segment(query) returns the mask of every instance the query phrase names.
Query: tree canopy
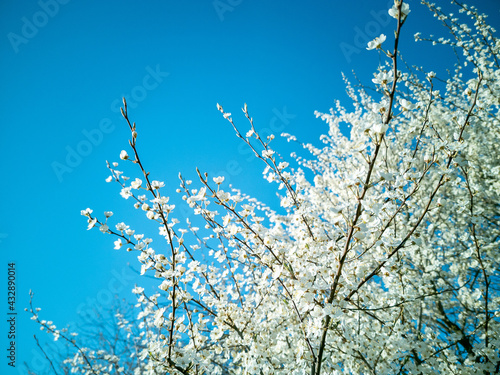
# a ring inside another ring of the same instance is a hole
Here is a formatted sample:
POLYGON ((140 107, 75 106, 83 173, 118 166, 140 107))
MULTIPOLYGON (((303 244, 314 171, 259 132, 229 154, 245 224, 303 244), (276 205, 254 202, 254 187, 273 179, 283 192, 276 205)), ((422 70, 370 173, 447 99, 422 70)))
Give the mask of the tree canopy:
MULTIPOLYGON (((471 6, 453 1, 460 15, 448 15, 434 4, 423 2, 451 33, 449 39, 415 35, 415 39, 450 46, 458 56, 447 77, 411 65, 399 55, 400 36, 411 13, 409 4, 396 0, 388 15, 394 18, 394 38, 382 35, 367 44, 368 53, 380 52, 381 60, 372 80, 374 91, 345 82, 354 109, 346 109, 339 103, 328 113, 316 112, 316 116, 328 124, 328 132, 320 138, 322 145, 302 144, 311 156, 282 157, 272 146, 273 135, 262 139, 246 104, 241 108, 248 124, 242 127, 219 103, 217 108, 236 133, 265 165, 264 178, 275 186, 281 208, 277 210, 235 188, 223 190, 223 178, 198 172, 197 184, 179 175, 179 193, 206 225, 201 229, 177 219, 175 208, 162 190, 164 183, 152 177, 140 157, 139 127, 132 121, 125 100, 121 112, 131 131, 130 148, 121 152, 120 159, 137 167, 137 176, 125 176, 117 163, 109 163, 110 181, 120 184, 122 197, 132 201, 139 214, 157 223, 165 243, 157 244, 122 221, 111 224, 112 211, 99 218, 90 208, 82 211, 90 227, 116 237, 115 247, 137 252, 142 273, 157 277, 159 292, 149 295, 137 285, 137 318, 127 320, 119 313, 117 327, 128 335, 128 358, 109 348, 86 348, 78 345, 78 338, 40 319, 38 311, 32 307, 33 318, 48 331, 72 344, 74 353, 61 364, 83 374, 487 374, 500 373, 499 279, 500 139, 500 66, 498 61, 500 42, 484 16, 471 6)), ((293 135, 282 134, 290 141, 297 141, 293 135)))

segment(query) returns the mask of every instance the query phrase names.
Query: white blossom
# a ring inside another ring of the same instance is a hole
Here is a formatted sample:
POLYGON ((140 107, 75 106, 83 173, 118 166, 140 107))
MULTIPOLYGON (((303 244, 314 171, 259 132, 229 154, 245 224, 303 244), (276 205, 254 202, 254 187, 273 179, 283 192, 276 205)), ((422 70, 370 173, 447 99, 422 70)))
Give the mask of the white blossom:
POLYGON ((219 185, 220 184, 224 181, 224 176, 219 176, 221 177, 214 177, 213 180, 215 183, 219 185))
POLYGON ((160 188, 165 186, 164 182, 154 180, 154 181, 151 182, 151 187, 154 189, 160 189, 160 188))
POLYGON ((381 34, 381 35, 368 43, 367 50, 369 50, 381 48, 382 43, 386 40, 386 36, 385 34, 381 34))
MULTIPOLYGON (((405 2, 404 1, 401 7, 401 12, 402 14, 401 19, 404 20, 411 11, 409 8, 409 4, 405 2)), ((392 8, 388 12, 390 16, 396 19, 398 19, 399 13, 396 1, 392 8)), ((396 0, 399 1, 401 0, 396 0)))

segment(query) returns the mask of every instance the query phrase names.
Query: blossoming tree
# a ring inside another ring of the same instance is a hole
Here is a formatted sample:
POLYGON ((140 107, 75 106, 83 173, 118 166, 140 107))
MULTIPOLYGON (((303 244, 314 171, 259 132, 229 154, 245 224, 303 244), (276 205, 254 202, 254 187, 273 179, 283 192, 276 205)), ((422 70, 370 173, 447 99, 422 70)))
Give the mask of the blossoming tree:
MULTIPOLYGON (((408 4, 397 0, 389 13, 396 21, 392 46, 383 34, 368 44, 367 50, 378 50, 385 59, 372 78, 377 92, 373 95, 346 84, 355 109, 349 112, 339 104, 328 113, 316 113, 330 128, 321 138, 323 146, 304 145, 312 158, 295 157, 293 165, 281 160, 271 146, 272 137, 261 139, 245 104, 243 111, 250 125, 245 132, 219 104, 217 108, 265 166, 264 177, 276 186, 282 207, 277 211, 235 189, 222 190, 223 178, 198 172, 198 188, 180 175, 180 192, 193 211, 205 221, 205 230, 181 224, 162 189, 165 183, 153 180, 140 159, 136 125, 129 118, 126 101, 121 112, 131 130, 130 151, 121 151, 121 160, 137 165, 138 178, 126 178, 115 163, 110 164, 110 180, 119 183, 122 197, 133 200, 136 208, 157 224, 168 250, 123 223, 110 224, 111 211, 101 220, 89 209, 81 212, 92 226, 116 237, 115 247, 137 252, 142 274, 151 274, 158 279, 159 292, 149 296, 142 287, 136 287, 139 332, 129 335, 133 361, 99 348, 82 348, 76 338, 40 320, 38 311, 32 308, 33 318, 52 333, 74 344, 75 356, 66 359, 76 373, 93 374, 467 374, 500 374, 499 248, 500 230, 500 117, 500 41, 476 9, 453 0, 459 11, 472 20, 472 27, 430 3, 423 2, 449 30, 452 38, 432 41, 453 47, 460 58, 448 77, 404 66, 399 50, 399 39, 410 11, 408 4)), ((133 331, 129 321, 121 320, 120 329, 133 331)))

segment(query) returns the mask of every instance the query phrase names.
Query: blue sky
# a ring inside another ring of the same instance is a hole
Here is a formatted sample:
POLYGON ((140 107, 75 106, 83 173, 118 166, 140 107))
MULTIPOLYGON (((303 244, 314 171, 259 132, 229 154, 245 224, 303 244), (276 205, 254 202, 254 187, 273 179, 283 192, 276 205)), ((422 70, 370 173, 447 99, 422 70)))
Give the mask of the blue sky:
MULTIPOLYGON (((129 99, 129 116, 138 123, 138 145, 144 164, 156 179, 166 181, 166 191, 178 206, 180 219, 189 216, 176 192, 178 171, 195 181, 195 167, 212 175, 224 174, 227 182, 273 205, 274 193, 261 178, 261 164, 251 158, 215 106, 219 102, 243 130, 249 128, 239 108, 246 102, 258 131, 295 134, 300 141, 315 142, 328 127, 313 115, 315 110, 327 112, 337 98, 347 103, 341 72, 350 75, 352 70, 367 83, 380 60, 377 51, 366 51, 366 43, 383 32, 392 43, 394 24, 387 16, 388 1, 360 0, 355 2, 234 0, 200 1, 109 1, 43 0, 36 2, 6 0, 0 6, 0 50, 1 170, 4 182, 0 186, 3 199, 0 226, 0 254, 4 295, 0 331, 7 332, 6 290, 7 262, 15 262, 17 287, 16 370, 9 368, 4 353, 0 360, 1 374, 17 374, 24 360, 41 374, 49 369, 40 360, 33 337, 34 332, 42 342, 49 339, 22 309, 28 306, 30 288, 35 294, 35 305, 42 308, 41 317, 62 326, 81 321, 84 311, 109 307, 109 296, 118 292, 126 298, 138 279, 126 264, 137 265, 136 254, 113 250, 113 238, 87 229, 80 210, 90 207, 101 217, 104 210, 115 211, 112 223, 125 221, 145 230, 152 228, 120 197, 118 185, 104 183, 108 173, 105 161, 118 161, 121 149, 128 149, 129 131, 118 110, 123 95, 129 99)), ((429 45, 413 42, 413 33, 436 34, 441 30, 438 22, 416 1, 410 1, 412 12, 403 29, 401 51, 412 64, 430 64, 430 69, 451 65, 454 61, 441 48, 429 52, 429 45)), ((473 3, 490 16, 490 22, 499 27, 499 6, 497 0, 481 0, 473 3)), ((278 139, 274 148, 286 156, 295 147, 278 139)), ((6 352, 8 341, 2 333, 1 354, 6 352)))

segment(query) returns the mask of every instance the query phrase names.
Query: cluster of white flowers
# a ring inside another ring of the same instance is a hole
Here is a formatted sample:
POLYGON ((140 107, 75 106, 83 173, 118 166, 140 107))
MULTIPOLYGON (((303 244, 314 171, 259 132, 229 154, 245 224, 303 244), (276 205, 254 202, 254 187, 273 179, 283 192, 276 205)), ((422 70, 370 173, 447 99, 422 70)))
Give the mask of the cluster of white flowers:
MULTIPOLYGON (((92 216, 92 209, 82 211, 90 226, 117 237, 115 247, 137 251, 142 273, 150 273, 158 279, 159 292, 148 296, 143 288, 135 287, 141 334, 135 374, 445 374, 499 373, 500 369, 500 225, 500 154, 497 149, 500 142, 500 41, 475 8, 455 2, 475 23, 470 27, 431 4, 426 5, 451 30, 455 40, 437 40, 461 52, 469 66, 457 65, 452 76, 442 81, 432 72, 419 74, 398 69, 398 50, 383 51, 389 60, 375 74, 376 95, 371 96, 364 90, 346 86, 355 106, 352 113, 338 104, 328 113, 316 113, 330 128, 321 139, 324 146, 304 145, 313 158, 295 157, 295 169, 282 159, 257 132, 245 104, 243 110, 251 129, 241 134, 228 113, 216 106, 239 136, 265 165, 264 178, 276 184, 281 208, 275 210, 236 189, 223 190, 224 177, 210 177, 199 172, 200 188, 191 188, 192 182, 179 175, 182 198, 206 223, 204 232, 187 221, 187 229, 181 228, 167 197, 160 194, 165 183, 150 180, 135 149, 135 135, 131 143, 136 160, 130 161, 124 150, 119 158, 138 165, 143 175, 132 180, 116 169, 117 163, 110 164, 111 180, 119 182, 123 198, 133 198, 135 207, 149 219, 156 221, 170 251, 160 255, 151 246, 151 240, 120 222, 113 230, 92 216)), ((74 359, 75 373, 109 374, 90 361, 94 352, 79 350, 74 359)), ((398 0, 388 13, 397 20, 397 39, 410 10, 408 4, 398 0)), ((384 34, 368 44, 368 49, 380 49, 386 38, 384 34)), ((134 135, 136 128, 129 123, 126 105, 122 112, 134 135)), ((106 221, 113 214, 105 212, 106 221)))

